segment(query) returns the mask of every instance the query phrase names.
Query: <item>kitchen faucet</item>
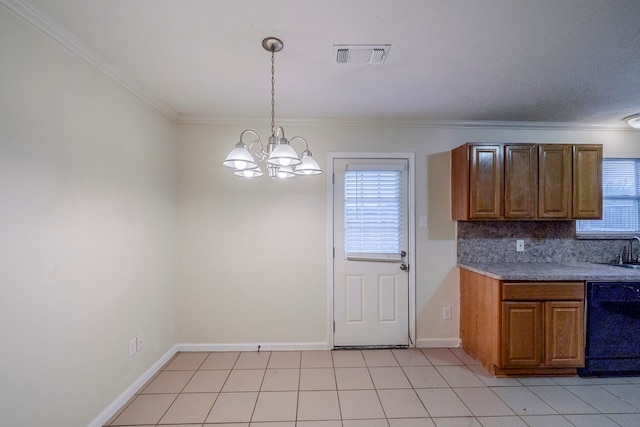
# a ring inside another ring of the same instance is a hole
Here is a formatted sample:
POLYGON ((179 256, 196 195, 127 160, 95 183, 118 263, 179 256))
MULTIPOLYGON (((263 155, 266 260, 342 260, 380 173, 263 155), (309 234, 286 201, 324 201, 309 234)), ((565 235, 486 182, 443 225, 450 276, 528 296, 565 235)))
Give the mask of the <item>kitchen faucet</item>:
MULTIPOLYGON (((629 255, 628 253, 629 258, 629 262, 632 263, 633 261, 633 243, 636 239, 640 244, 640 237, 636 236, 634 236, 630 239, 629 248, 629 255)), ((636 261, 639 261, 640 255, 640 253, 637 258, 636 256, 636 261)))

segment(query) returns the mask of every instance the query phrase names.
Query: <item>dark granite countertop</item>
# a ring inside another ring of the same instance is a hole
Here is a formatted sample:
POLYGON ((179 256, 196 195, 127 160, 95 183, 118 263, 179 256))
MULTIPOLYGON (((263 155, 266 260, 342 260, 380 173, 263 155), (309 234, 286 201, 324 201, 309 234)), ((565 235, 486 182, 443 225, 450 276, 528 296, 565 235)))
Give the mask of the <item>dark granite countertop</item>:
POLYGON ((557 281, 640 281, 640 270, 637 270, 604 264, 588 263, 514 263, 458 263, 457 266, 500 280, 557 281))

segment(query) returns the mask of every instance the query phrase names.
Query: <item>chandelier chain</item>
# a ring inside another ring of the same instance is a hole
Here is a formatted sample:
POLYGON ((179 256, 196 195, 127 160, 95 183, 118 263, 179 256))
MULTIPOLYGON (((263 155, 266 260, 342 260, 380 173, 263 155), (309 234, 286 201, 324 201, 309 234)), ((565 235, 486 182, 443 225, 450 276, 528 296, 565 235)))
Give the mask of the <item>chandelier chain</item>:
POLYGON ((271 49, 272 56, 271 54, 271 125, 272 135, 275 135, 275 49, 273 46, 271 49))

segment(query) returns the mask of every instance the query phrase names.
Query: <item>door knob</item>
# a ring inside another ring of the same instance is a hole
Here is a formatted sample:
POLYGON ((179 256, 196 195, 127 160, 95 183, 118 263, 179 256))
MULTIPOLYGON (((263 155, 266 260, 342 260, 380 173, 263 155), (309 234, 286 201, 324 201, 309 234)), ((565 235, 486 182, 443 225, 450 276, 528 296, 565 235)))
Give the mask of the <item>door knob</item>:
POLYGON ((408 271, 408 265, 407 265, 403 263, 400 265, 400 269, 404 271, 408 271))

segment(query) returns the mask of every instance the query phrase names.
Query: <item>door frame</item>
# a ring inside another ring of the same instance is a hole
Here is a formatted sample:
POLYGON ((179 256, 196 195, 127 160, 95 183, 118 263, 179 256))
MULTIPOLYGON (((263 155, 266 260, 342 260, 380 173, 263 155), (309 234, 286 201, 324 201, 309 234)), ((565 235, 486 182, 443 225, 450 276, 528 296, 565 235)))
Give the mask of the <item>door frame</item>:
POLYGON ((334 187, 333 183, 334 177, 334 159, 406 159, 408 163, 407 187, 408 205, 408 261, 409 265, 408 278, 408 317, 409 347, 416 347, 416 256, 415 252, 416 244, 415 186, 415 153, 409 152, 394 152, 390 153, 370 152, 329 152, 327 164, 327 231, 327 261, 328 270, 327 277, 327 332, 329 349, 335 348, 333 327, 334 317, 334 249, 335 245, 334 238, 334 187))

